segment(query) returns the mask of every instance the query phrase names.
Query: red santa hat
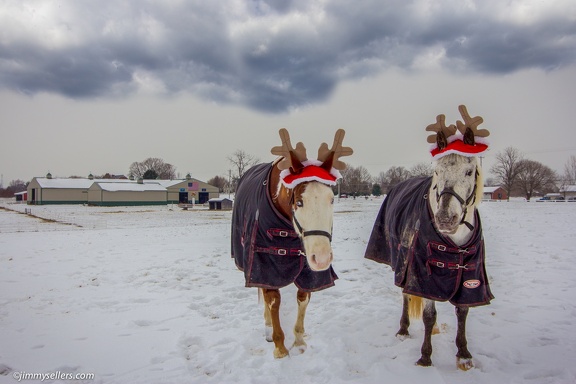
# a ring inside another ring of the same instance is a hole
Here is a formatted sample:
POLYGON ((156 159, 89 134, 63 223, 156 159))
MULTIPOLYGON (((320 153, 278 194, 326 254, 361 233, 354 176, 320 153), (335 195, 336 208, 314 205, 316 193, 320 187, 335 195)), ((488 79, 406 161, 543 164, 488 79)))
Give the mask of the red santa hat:
POLYGON ((437 160, 449 154, 457 154, 468 157, 473 157, 482 155, 489 149, 489 142, 485 138, 479 137, 475 137, 475 144, 467 144, 464 142, 463 135, 458 132, 447 139, 448 145, 441 150, 435 142, 429 149, 433 159, 437 160))
POLYGON ((304 182, 315 181, 331 186, 336 185, 338 179, 342 178, 340 172, 336 169, 332 167, 330 171, 327 170, 321 167, 322 162, 315 160, 307 160, 301 163, 304 167, 301 171, 295 174, 291 173, 289 169, 281 170, 280 177, 285 187, 292 189, 297 185, 304 182))
POLYGON ((490 131, 486 129, 479 129, 478 126, 483 122, 483 118, 479 116, 471 117, 469 114, 465 105, 460 105, 458 108, 464 121, 457 120, 456 125, 445 126, 445 115, 441 114, 436 117, 436 123, 431 124, 426 127, 426 131, 437 132, 427 137, 428 142, 431 143, 430 152, 434 160, 436 160, 450 154, 456 154, 468 157, 474 157, 479 156, 488 150, 488 142, 487 138, 490 134, 490 131))

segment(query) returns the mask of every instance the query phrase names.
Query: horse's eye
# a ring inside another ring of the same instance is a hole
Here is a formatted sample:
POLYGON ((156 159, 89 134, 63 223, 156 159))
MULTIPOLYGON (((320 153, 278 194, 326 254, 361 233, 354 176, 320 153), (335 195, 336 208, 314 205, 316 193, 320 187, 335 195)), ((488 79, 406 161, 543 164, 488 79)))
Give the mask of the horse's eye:
POLYGON ((335 203, 334 202, 334 198, 331 199, 331 204, 335 203))
POLYGON ((468 170, 466 173, 466 176, 472 176, 472 170, 468 170))
POLYGON ((296 206, 299 207, 303 207, 303 202, 302 200, 299 200, 296 202, 296 206))

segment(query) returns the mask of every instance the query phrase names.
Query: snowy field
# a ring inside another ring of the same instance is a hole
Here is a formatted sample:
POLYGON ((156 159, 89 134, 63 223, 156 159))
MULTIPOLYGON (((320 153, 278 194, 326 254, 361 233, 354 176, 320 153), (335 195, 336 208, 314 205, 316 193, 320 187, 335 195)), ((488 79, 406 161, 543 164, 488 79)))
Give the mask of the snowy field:
MULTIPOLYGON (((433 368, 416 367, 424 330, 420 321, 412 322, 412 338, 402 341, 394 336, 398 328, 401 298, 389 267, 363 259, 365 246, 382 200, 343 199, 335 203, 334 245, 334 267, 340 278, 335 287, 313 294, 306 320, 308 351, 279 361, 272 358, 273 344, 265 342, 262 312, 256 289, 244 287, 243 274, 237 270, 229 252, 231 212, 214 212, 201 207, 186 212, 173 206, 143 207, 26 206, 0 199, 0 206, 22 212, 27 208, 35 215, 60 222, 47 221, 0 208, 0 383, 15 383, 22 374, 49 373, 94 374, 95 379, 76 382, 97 383, 379 383, 576 383, 576 226, 576 203, 485 202, 480 207, 486 240, 488 273, 495 298, 490 306, 470 309, 467 326, 468 342, 476 367, 466 373, 455 370, 455 315, 450 303, 437 304, 441 334, 433 336, 433 368)), ((294 286, 283 289, 282 320, 289 347, 293 339, 292 332, 296 311, 294 286)), ((66 380, 47 380, 43 382, 71 382, 66 380)))

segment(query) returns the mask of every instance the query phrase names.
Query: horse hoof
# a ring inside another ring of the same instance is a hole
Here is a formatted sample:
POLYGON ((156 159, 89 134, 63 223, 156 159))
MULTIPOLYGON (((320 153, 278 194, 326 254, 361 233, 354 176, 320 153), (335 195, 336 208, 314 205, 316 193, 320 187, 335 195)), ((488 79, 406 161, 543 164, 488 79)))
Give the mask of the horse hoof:
POLYGON ((298 344, 294 343, 291 348, 290 350, 292 354, 297 355, 303 354, 306 350, 307 348, 307 344, 305 343, 298 344))
POLYGON ((401 341, 403 341, 407 339, 409 339, 409 335, 403 335, 397 334, 396 337, 398 339, 401 341))
POLYGON ((458 358, 457 361, 457 368, 461 370, 466 371, 474 367, 473 362, 471 358, 458 358))
POLYGON ((422 357, 415 363, 416 365, 424 367, 428 367, 432 366, 432 362, 431 359, 426 359, 422 357))
POLYGON ((274 353, 274 357, 277 359, 283 358, 287 356, 289 356, 289 354, 288 350, 284 347, 282 349, 278 348, 275 348, 274 353))
POLYGON ((402 332, 398 332, 396 335, 396 336, 399 340, 403 341, 410 338, 410 335, 407 331, 406 333, 402 332))

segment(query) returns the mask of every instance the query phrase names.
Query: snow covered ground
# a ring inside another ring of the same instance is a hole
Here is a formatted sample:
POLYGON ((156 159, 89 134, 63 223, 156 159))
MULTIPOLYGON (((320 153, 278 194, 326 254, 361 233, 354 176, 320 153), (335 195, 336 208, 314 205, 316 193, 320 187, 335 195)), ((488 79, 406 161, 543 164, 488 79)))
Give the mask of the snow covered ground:
MULTIPOLYGON (((11 200, 0 201, 0 206, 19 211, 31 208, 32 214, 65 223, 52 222, 0 208, 0 383, 14 383, 25 374, 62 372, 78 374, 93 373, 96 377, 87 383, 424 383, 576 383, 576 250, 576 203, 485 202, 480 206, 487 249, 487 267, 495 299, 490 306, 471 309, 466 330, 476 368, 466 372, 456 371, 454 342, 456 321, 451 304, 437 304, 442 333, 433 337, 433 368, 416 367, 424 329, 420 321, 413 322, 410 339, 402 341, 395 337, 400 315, 400 291, 394 287, 390 268, 362 258, 381 199, 343 199, 335 204, 334 242, 335 268, 340 277, 335 287, 313 294, 306 320, 308 350, 303 354, 275 361, 272 354, 273 344, 265 342, 262 312, 256 289, 245 288, 243 274, 237 270, 229 253, 231 212, 218 212, 199 207, 185 212, 175 207, 133 207, 31 206, 13 204, 11 200)), ((282 319, 289 347, 296 313, 294 286, 283 289, 282 319)))

